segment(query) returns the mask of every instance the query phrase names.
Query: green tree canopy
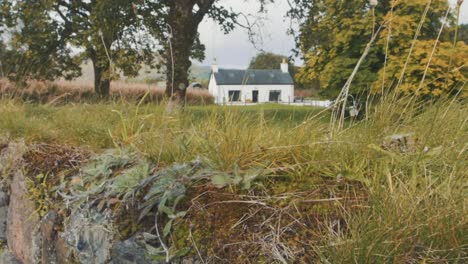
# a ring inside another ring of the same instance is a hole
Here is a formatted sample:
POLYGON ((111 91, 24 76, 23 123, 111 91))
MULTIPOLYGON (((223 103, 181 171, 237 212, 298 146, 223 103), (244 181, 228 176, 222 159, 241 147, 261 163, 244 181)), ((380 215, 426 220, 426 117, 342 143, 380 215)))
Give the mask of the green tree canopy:
MULTIPOLYGON (((459 26, 457 34, 457 39, 464 42, 464 43, 468 45, 468 24, 463 24, 459 26)), ((452 34, 452 37, 454 37, 454 34, 452 34)))
MULTIPOLYGON (((12 27, 21 27, 13 41, 15 47, 22 50, 22 59, 28 66, 17 74, 31 78, 46 78, 63 77, 72 78, 80 74, 78 65, 87 58, 93 62, 95 77, 95 87, 97 94, 106 95, 109 91, 109 83, 114 78, 116 69, 120 69, 126 75, 136 75, 140 66, 144 62, 149 65, 156 66, 164 65, 167 78, 167 94, 182 103, 188 83, 188 73, 191 63, 190 59, 204 59, 204 47, 199 41, 198 27, 204 18, 208 17, 218 22, 227 34, 237 25, 250 29, 249 24, 243 25, 239 22, 239 14, 222 7, 223 0, 148 0, 144 1, 106 0, 77 1, 69 0, 4 0, 11 5, 7 14, 17 24, 12 27), (157 63, 153 60, 159 54, 157 63), (78 57, 75 53, 78 49, 80 53, 78 57)), ((264 12, 264 5, 275 0, 252 0, 261 3, 260 12, 264 12)))
POLYGON ((145 31, 141 23, 141 19, 135 12, 134 6, 130 1, 122 0, 79 1, 65 0, 46 0, 42 1, 28 0, 9 0, 9 9, 6 13, 11 21, 16 22, 10 26, 17 30, 12 39, 12 44, 21 54, 17 63, 18 67, 15 75, 26 78, 45 79, 53 79, 58 77, 73 78, 80 75, 80 64, 85 60, 91 60, 94 68, 95 82, 95 90, 100 95, 105 96, 109 93, 110 81, 116 77, 116 70, 119 69, 126 75, 132 76, 137 74, 140 66, 144 62, 152 64, 154 46, 151 39, 143 37, 145 31))
MULTIPOLYGON (((299 72, 297 77, 305 83, 318 78, 322 86, 330 97, 336 96, 348 79, 374 33, 379 33, 377 40, 354 78, 351 88, 351 93, 369 92, 381 76, 386 62, 392 56, 404 61, 404 57, 408 53, 420 21, 429 2, 425 0, 375 1, 366 0, 346 1, 318 0, 298 0, 301 4, 303 13, 307 9, 307 19, 302 22, 298 39, 298 46, 304 55, 305 67, 299 72)), ((448 6, 447 0, 435 0, 430 2, 429 8, 418 37, 422 41, 435 39, 443 22, 448 20, 450 25, 454 17, 450 15, 444 19, 448 6)), ((448 30, 441 37, 442 41, 448 41, 448 30)), ((394 80, 388 80, 389 84, 394 84, 394 80)))
POLYGON ((285 60, 288 61, 289 69, 292 74, 293 70, 294 65, 293 64, 289 62, 289 60, 287 56, 280 55, 269 52, 261 52, 251 59, 249 66, 249 69, 280 69, 280 65, 284 59, 285 60))

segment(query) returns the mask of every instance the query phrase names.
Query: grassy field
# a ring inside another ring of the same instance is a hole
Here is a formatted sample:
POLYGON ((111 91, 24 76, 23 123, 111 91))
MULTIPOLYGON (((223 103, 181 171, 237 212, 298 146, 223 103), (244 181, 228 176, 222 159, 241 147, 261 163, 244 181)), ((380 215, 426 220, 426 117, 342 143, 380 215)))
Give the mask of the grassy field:
MULTIPOLYGON (((319 118, 315 117, 321 112, 327 112, 318 108, 276 105, 242 106, 188 106, 183 115, 175 117, 164 117, 163 107, 152 104, 145 104, 140 106, 130 103, 121 102, 101 104, 84 104, 56 106, 32 104, 9 100, 4 100, 0 105, 0 132, 12 138, 23 138, 30 142, 41 142, 63 144, 89 147, 96 150, 115 147, 115 144, 129 144, 136 145, 151 158, 158 152, 161 133, 165 126, 169 124, 164 141, 174 140, 167 145, 171 149, 173 145, 179 147, 189 144, 197 148, 203 134, 212 133, 208 136, 221 137, 221 133, 231 129, 233 144, 238 144, 233 140, 241 140, 237 143, 241 145, 248 143, 241 139, 253 129, 260 129, 259 125, 270 128, 274 128, 277 132, 271 135, 279 134, 281 140, 288 134, 290 130, 315 116, 314 121, 324 125, 320 120, 326 119, 325 114, 319 118)), ((269 131, 258 131, 250 135, 254 137, 269 133, 269 131)), ((221 138, 202 138, 218 144, 221 138)), ((193 158, 194 151, 186 151, 187 159, 193 158)), ((175 157, 171 157, 168 162, 182 161, 175 157)))
MULTIPOLYGON (((110 87, 110 93, 108 98, 101 98, 94 93, 94 83, 90 81, 66 81, 62 80, 52 81, 39 81, 29 80, 23 87, 19 87, 6 79, 0 78, 0 98, 14 98, 29 102, 46 104, 61 105, 75 103, 106 103, 119 101, 138 103, 145 96, 145 103, 161 103, 164 99, 165 89, 154 84, 119 81, 112 81, 110 87)), ((207 89, 190 89, 187 91, 186 102, 189 105, 206 105, 213 104, 213 98, 209 93, 207 89)))
MULTIPOLYGON (((99 152, 107 148, 131 148, 163 166, 190 161, 199 157, 209 160, 212 168, 228 173, 245 172, 261 169, 266 177, 257 181, 250 191, 242 191, 235 187, 211 191, 216 195, 233 194, 252 195, 278 209, 269 219, 281 219, 273 223, 289 226, 280 212, 287 212, 292 222, 305 223, 285 238, 276 232, 274 240, 249 236, 244 237, 247 247, 255 248, 281 263, 277 254, 288 260, 329 263, 465 263, 468 259, 468 213, 466 205, 468 172, 467 137, 468 105, 456 100, 440 100, 434 103, 409 104, 405 101, 379 103, 370 108, 366 120, 347 122, 345 130, 335 131, 330 129, 329 118, 330 112, 312 108, 269 105, 246 107, 197 106, 187 108, 183 114, 167 116, 162 107, 150 104, 138 106, 129 103, 83 104, 59 106, 29 104, 13 100, 2 100, 0 104, 0 132, 5 142, 24 138, 28 142, 45 142, 85 147, 99 152), (306 192, 320 192, 319 200, 308 200, 302 196, 306 192), (358 203, 350 204, 340 201, 340 197, 353 194, 358 203), (395 141, 389 136, 408 133, 403 142, 395 141), (311 224, 314 215, 324 216, 311 224), (300 203, 308 203, 309 207, 301 207, 300 203), (334 217, 322 212, 333 212, 334 217)), ((204 223, 206 215, 189 214, 186 218, 195 224, 204 223)), ((244 217, 227 211, 218 221, 231 223, 230 217, 244 217)), ((236 234, 217 237, 223 244, 229 244, 236 234)), ((174 236, 181 233, 184 225, 180 224, 175 227, 174 236)), ((218 224, 220 229, 229 230, 226 226, 218 224)), ((268 220, 257 220, 252 226, 268 220)), ((245 261, 240 254, 237 262, 245 261)))

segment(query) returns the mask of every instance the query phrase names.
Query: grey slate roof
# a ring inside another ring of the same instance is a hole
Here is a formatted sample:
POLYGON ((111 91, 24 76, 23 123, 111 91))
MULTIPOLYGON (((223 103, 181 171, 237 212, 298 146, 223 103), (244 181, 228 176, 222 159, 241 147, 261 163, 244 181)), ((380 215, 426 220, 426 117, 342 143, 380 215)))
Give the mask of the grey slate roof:
POLYGON ((219 69, 218 73, 214 73, 217 85, 293 85, 294 81, 289 73, 285 73, 280 70, 249 70, 227 69, 219 69))

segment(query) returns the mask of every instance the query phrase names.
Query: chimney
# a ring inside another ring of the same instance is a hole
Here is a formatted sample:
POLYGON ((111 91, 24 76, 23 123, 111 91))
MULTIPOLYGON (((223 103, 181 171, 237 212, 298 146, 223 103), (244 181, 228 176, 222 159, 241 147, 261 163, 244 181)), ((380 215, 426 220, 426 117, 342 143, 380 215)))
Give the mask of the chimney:
POLYGON ((286 60, 287 59, 283 59, 282 63, 281 64, 281 71, 284 73, 288 73, 289 71, 289 66, 286 60))
POLYGON ((215 58, 212 64, 211 69, 212 67, 212 72, 214 73, 218 73, 219 69, 216 59, 217 58, 215 58))

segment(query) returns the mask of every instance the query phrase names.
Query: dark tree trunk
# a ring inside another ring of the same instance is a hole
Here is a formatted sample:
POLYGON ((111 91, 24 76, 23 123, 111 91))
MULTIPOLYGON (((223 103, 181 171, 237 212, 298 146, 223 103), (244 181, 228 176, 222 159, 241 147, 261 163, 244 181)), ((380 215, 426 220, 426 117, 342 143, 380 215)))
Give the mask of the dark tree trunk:
POLYGON ((167 82, 166 95, 170 97, 173 102, 183 106, 185 102, 186 90, 189 85, 189 76, 188 74, 191 63, 190 59, 193 46, 197 37, 198 27, 203 18, 213 4, 214 0, 173 0, 169 15, 169 24, 172 35, 171 44, 166 46, 166 54, 167 82), (195 3, 199 5, 199 12, 193 12, 195 3))
POLYGON ((110 66, 106 59, 100 59, 95 50, 89 49, 88 52, 92 61, 93 65, 94 75, 94 87, 96 94, 100 97, 105 97, 109 96, 110 92, 110 66))
POLYGON ((100 96, 101 97, 105 97, 109 96, 110 92, 110 79, 105 77, 104 76, 108 75, 109 67, 105 68, 101 67, 98 65, 94 64, 94 75, 95 77, 94 82, 95 90, 96 94, 100 96))

